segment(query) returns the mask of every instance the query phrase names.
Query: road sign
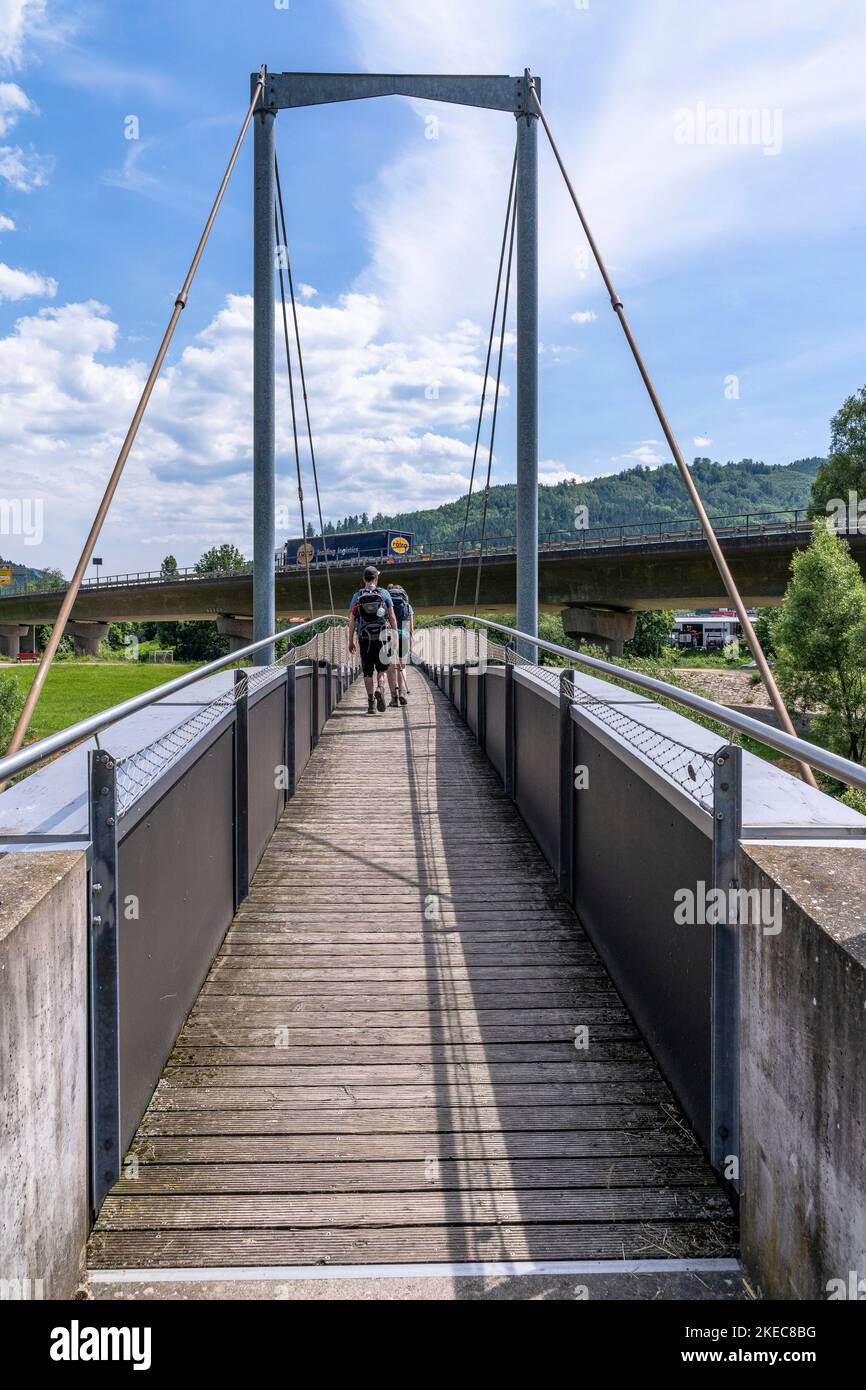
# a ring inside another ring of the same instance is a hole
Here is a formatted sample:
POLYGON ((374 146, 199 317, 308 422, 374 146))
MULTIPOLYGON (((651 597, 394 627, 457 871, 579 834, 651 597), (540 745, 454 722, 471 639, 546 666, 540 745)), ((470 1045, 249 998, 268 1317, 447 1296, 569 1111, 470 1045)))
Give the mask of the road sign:
POLYGON ((13 581, 12 565, 6 565, 4 566, 0 566, 0 585, 11 585, 13 581))

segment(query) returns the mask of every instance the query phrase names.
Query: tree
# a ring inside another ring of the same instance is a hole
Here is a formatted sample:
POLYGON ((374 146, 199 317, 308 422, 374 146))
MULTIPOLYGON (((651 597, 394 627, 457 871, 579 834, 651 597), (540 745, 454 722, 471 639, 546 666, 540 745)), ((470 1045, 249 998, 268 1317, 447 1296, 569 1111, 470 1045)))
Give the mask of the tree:
POLYGON ((829 505, 835 501, 843 501, 847 507, 850 492, 854 492, 859 499, 866 499, 866 385, 847 398, 831 422, 831 444, 829 457, 819 467, 812 489, 810 513, 813 517, 827 515, 829 505))
POLYGON ((209 621, 190 621, 178 623, 174 647, 176 659, 183 662, 207 662, 228 654, 229 648, 229 639, 218 633, 215 622, 209 621))
POLYGON ((217 547, 210 547, 195 564, 195 571, 200 574, 222 572, 237 572, 248 568, 248 562, 236 546, 230 543, 225 543, 217 547))
POLYGON ((753 625, 756 635, 768 660, 776 655, 776 626, 780 613, 780 608, 768 608, 757 609, 756 617, 753 625))
POLYGON ((866 753, 866 585, 844 539, 836 535, 824 521, 817 520, 809 547, 793 556, 792 575, 775 627, 778 681, 785 697, 801 711, 821 709, 813 725, 815 734, 833 750, 861 763, 866 753))
POLYGON ((24 698, 21 692, 17 681, 12 674, 0 674, 0 750, 5 752, 11 740, 16 724, 24 703, 24 698))
POLYGON ((626 656, 656 659, 661 658, 669 648, 669 641, 676 619, 676 613, 667 609, 658 611, 640 612, 637 616, 634 637, 624 644, 624 652, 626 656))
POLYGON ((169 578, 177 576, 178 572, 178 564, 176 558, 170 554, 163 559, 160 569, 161 576, 164 578, 169 578))
POLYGON ((68 581, 59 569, 48 567, 40 571, 40 576, 35 587, 42 589, 58 589, 68 587, 68 581))

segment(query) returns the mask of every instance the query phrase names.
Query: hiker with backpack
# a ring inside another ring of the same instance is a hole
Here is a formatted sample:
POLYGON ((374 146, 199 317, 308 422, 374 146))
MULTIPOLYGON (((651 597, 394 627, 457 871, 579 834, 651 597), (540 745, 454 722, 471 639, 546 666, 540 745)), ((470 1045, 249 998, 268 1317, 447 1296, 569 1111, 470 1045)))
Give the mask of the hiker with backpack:
POLYGON ((400 695, 408 696, 409 692, 406 676, 406 662, 409 655, 414 634, 414 612, 405 589, 400 585, 389 582, 388 589, 393 603, 397 627, 397 688, 400 695))
POLYGON ((397 626, 393 602, 389 593, 378 587, 379 570, 373 565, 368 565, 363 572, 364 585, 353 597, 350 608, 349 631, 349 652, 355 652, 355 636, 357 631, 363 676, 368 697, 368 716, 386 709, 381 677, 386 673, 391 695, 391 705, 406 704, 405 696, 398 695, 394 636, 397 626))

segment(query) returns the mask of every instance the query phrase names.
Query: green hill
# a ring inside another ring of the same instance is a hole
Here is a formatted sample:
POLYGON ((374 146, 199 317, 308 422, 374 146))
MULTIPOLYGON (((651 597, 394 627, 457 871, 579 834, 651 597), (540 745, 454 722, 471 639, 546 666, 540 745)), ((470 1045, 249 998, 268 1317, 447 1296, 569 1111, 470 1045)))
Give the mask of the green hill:
MULTIPOLYGON (((672 464, 653 469, 643 466, 580 483, 569 481, 539 488, 539 535, 542 542, 549 533, 575 534, 575 507, 587 507, 589 528, 635 523, 650 524, 693 517, 693 510, 679 473, 672 464)), ((801 459, 786 465, 770 466, 748 459, 722 464, 698 457, 690 468, 711 518, 740 514, 807 507, 812 483, 822 458, 801 459)), ((390 527, 415 531, 417 542, 437 549, 459 540, 462 531, 466 497, 432 509, 346 518, 332 529, 351 530, 368 525, 377 528, 390 527)), ((486 535, 490 541, 513 539, 515 531, 515 484, 504 484, 490 489, 486 535)), ((481 497, 475 494, 471 506, 468 536, 477 542, 481 528, 481 497)))
POLYGON ((15 587, 23 586, 30 581, 39 579, 42 572, 31 568, 0 556, 0 567, 11 565, 12 569, 13 583, 15 587))

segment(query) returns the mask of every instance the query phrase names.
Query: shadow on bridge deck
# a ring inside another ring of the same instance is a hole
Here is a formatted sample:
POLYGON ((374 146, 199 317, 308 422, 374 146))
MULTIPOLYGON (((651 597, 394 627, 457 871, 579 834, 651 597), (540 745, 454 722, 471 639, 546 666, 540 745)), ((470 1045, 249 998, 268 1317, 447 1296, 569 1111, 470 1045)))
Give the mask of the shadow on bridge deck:
POLYGON ((360 681, 337 708, 290 801, 184 1028, 134 1140, 126 1174, 104 1202, 92 1239, 91 1264, 104 1269, 177 1269, 497 1261, 706 1259, 736 1254, 736 1230, 728 1203, 577 919, 495 773, 445 698, 415 670, 409 708, 368 719, 360 681))

